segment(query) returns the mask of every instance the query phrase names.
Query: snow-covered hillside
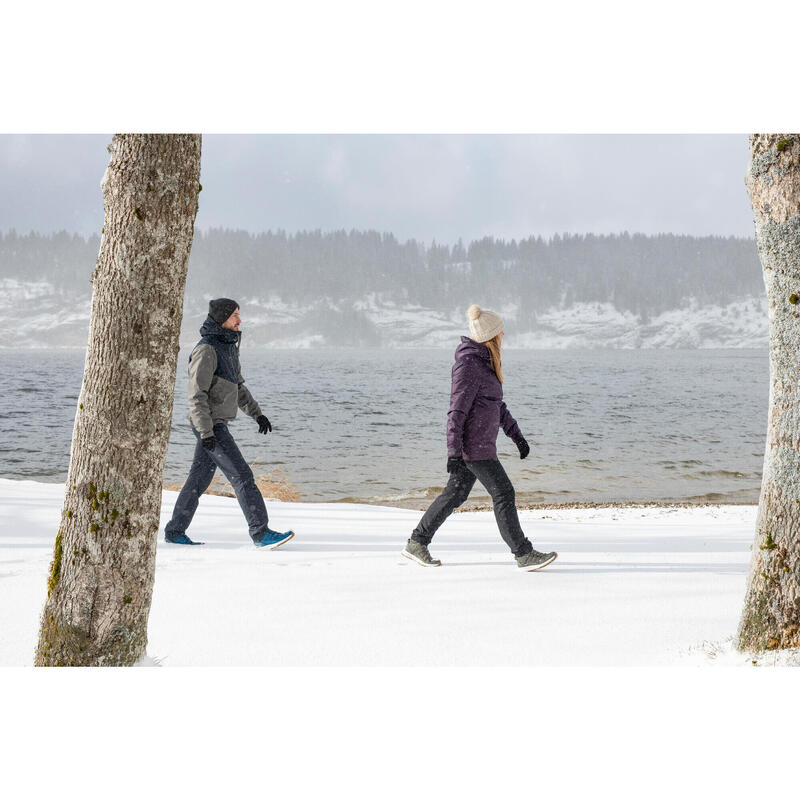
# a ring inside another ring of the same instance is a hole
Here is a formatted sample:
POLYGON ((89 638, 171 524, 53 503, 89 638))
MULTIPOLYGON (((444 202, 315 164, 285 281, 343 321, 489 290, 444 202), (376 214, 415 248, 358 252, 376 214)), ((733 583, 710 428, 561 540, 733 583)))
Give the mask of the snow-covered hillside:
POLYGON ((45 348, 63 346, 85 346, 87 341, 91 303, 91 295, 85 291, 64 292, 56 289, 46 281, 27 282, 12 278, 0 279, 0 347, 12 349, 29 348, 45 348))
POLYGON ((538 317, 536 329, 520 334, 514 342, 508 345, 541 349, 586 348, 602 347, 619 348, 663 348, 684 349, 707 348, 749 348, 766 347, 768 343, 767 305, 765 298, 752 298, 723 306, 715 305, 700 305, 691 299, 681 307, 663 313, 646 321, 629 312, 620 312, 608 303, 577 303, 568 308, 551 309, 538 317))
MULTIPOLYGON (((551 308, 537 316, 533 324, 517 325, 518 305, 495 309, 506 318, 507 347, 534 349, 599 348, 746 348, 767 346, 768 336, 766 300, 758 296, 725 305, 701 305, 690 298, 681 306, 645 320, 630 312, 617 310, 611 303, 580 303, 551 308)), ((250 343, 280 348, 305 348, 321 346, 451 347, 455 338, 466 331, 463 309, 442 310, 399 302, 371 292, 352 304, 322 299, 305 306, 285 302, 279 297, 237 297, 242 306, 243 326, 250 343)), ((9 348, 67 346, 82 346, 86 344, 91 298, 87 292, 63 293, 44 281, 25 283, 14 278, 0 280, 0 346, 9 348)), ((206 312, 205 300, 193 297, 186 302, 181 344, 191 346, 206 312)))

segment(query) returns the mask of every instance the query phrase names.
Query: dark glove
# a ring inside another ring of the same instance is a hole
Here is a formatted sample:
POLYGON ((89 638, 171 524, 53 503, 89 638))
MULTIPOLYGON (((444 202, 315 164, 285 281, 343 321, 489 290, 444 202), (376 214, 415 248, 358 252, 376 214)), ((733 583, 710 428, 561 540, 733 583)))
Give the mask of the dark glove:
POLYGON ((524 438, 516 443, 519 450, 521 459, 525 459, 529 455, 530 451, 530 447, 524 438))
POLYGON ((208 451, 214 451, 216 446, 216 439, 214 435, 212 435, 202 439, 202 443, 204 448, 208 451))
POLYGON ((256 422, 258 423, 259 427, 259 433, 264 434, 272 431, 272 427, 267 417, 262 414, 256 418, 256 422))
POLYGON ((447 472, 451 473, 455 472, 459 470, 464 466, 464 462, 463 458, 459 457, 448 457, 447 462, 447 472))

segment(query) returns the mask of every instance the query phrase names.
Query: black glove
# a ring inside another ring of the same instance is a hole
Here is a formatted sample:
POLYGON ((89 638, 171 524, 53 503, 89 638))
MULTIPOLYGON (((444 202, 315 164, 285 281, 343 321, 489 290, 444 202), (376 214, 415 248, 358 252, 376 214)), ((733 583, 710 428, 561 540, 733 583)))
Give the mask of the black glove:
POLYGON ((530 451, 530 447, 524 438, 516 443, 519 450, 521 459, 525 459, 529 455, 530 451))
POLYGON ((447 472, 452 473, 459 470, 464 466, 464 462, 463 458, 459 457, 448 457, 447 462, 447 472))
POLYGON ((214 435, 212 435, 202 439, 202 443, 204 448, 209 451, 214 451, 216 446, 216 439, 214 435))
POLYGON ((272 431, 272 427, 267 417, 262 414, 255 419, 259 426, 259 433, 264 434, 272 431))

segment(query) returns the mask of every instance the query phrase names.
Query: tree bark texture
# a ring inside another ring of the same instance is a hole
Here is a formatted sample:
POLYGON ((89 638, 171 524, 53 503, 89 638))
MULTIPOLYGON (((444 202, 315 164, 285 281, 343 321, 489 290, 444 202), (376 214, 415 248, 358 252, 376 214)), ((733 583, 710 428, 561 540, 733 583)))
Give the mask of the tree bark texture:
POLYGON ((153 583, 164 462, 169 438, 186 273, 198 203, 201 145, 200 135, 117 135, 109 147, 110 161, 101 183, 106 217, 94 277, 89 339, 82 385, 74 427, 69 473, 35 659, 36 665, 131 665, 145 654, 153 583))
POLYGON ((800 646, 800 134, 758 134, 750 137, 750 165, 746 180, 754 215, 756 239, 765 282, 769 313, 770 346, 770 394, 767 436, 761 493, 745 602, 738 633, 739 649, 760 650, 800 646))

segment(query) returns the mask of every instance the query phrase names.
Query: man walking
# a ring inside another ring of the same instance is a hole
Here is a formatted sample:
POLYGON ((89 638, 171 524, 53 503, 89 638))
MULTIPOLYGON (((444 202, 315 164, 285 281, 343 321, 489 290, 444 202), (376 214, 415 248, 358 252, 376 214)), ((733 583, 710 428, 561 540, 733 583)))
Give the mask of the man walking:
POLYGON ((202 337, 191 353, 189 365, 189 419, 197 441, 192 465, 187 479, 178 497, 171 520, 165 527, 165 540, 170 543, 190 545, 203 544, 191 540, 186 534, 202 495, 210 484, 218 466, 233 486, 238 501, 248 523, 250 536, 256 546, 274 549, 295 536, 293 532, 278 533, 269 528, 265 503, 255 484, 252 471, 241 454, 228 428, 228 422, 235 418, 239 407, 259 424, 259 433, 272 432, 271 424, 244 384, 239 364, 240 326, 239 304, 227 297, 210 301, 208 316, 200 330, 202 337))

